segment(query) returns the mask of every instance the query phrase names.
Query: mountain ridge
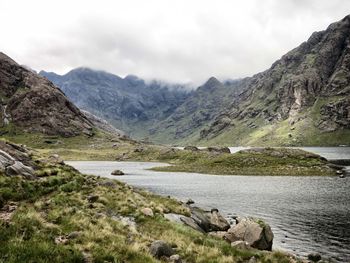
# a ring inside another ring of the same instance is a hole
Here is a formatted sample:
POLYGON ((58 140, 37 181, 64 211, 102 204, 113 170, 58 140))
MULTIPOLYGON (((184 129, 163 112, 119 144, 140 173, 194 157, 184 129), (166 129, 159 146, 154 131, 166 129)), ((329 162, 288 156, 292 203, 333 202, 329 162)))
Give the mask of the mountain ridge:
MULTIPOLYGON (((147 137, 156 142, 171 144, 224 145, 329 145, 346 144, 350 139, 350 98, 350 15, 341 20, 330 25, 326 30, 313 33, 307 40, 278 59, 269 69, 246 78, 221 82, 214 77, 209 78, 207 82, 189 93, 180 95, 178 99, 172 100, 165 96, 162 100, 154 100, 145 107, 144 103, 150 102, 145 97, 145 90, 150 91, 150 86, 145 85, 141 80, 134 76, 127 78, 137 82, 126 88, 135 92, 126 99, 141 94, 136 103, 127 103, 117 109, 124 109, 123 114, 108 110, 104 112, 85 102, 86 109, 109 120, 117 127, 123 129, 123 122, 128 122, 127 131, 134 135, 147 137), (124 114, 126 119, 115 121, 124 114), (143 130, 140 134, 134 130, 143 130), (164 104, 159 105, 159 101, 164 104)), ((108 95, 116 98, 123 98, 122 87, 118 87, 116 91, 108 95)), ((69 97, 80 106, 79 99, 68 93, 69 97)), ((75 90, 77 85, 69 83, 70 91, 75 90)), ((106 91, 100 87, 99 96, 105 95, 106 91)), ((97 96, 93 96, 91 104, 96 103, 97 96)), ((64 84, 56 83, 66 92, 64 84)), ((97 88, 89 82, 89 89, 97 88)), ((48 73, 47 77, 54 80, 48 73)), ((152 94, 153 98, 159 94, 152 94)))

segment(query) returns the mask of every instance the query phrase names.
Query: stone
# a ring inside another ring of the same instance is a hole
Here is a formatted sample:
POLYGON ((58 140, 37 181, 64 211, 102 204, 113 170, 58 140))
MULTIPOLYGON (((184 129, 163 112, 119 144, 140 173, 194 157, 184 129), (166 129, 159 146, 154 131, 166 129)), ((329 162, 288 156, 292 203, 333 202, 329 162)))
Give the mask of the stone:
POLYGON ((74 239, 80 236, 82 234, 78 231, 74 231, 70 233, 69 233, 67 237, 69 238, 67 239, 74 239))
POLYGON ((248 243, 244 241, 239 240, 231 243, 231 247, 242 250, 247 250, 251 249, 251 248, 248 243))
POLYGON ((169 257, 175 254, 173 249, 172 249, 170 245, 168 245, 165 241, 159 240, 155 240, 157 241, 153 241, 150 247, 150 254, 154 257, 158 259, 160 259, 163 257, 169 257))
POLYGON ((206 232, 210 232, 211 228, 210 218, 208 217, 206 212, 203 210, 197 207, 193 207, 192 209, 191 207, 191 218, 195 221, 198 226, 206 232))
POLYGON ((68 243, 69 242, 69 238, 68 240, 67 236, 59 236, 55 238, 55 244, 60 245, 58 244, 63 244, 63 245, 68 243))
POLYGON ((227 147, 209 147, 208 146, 207 151, 217 153, 231 153, 230 149, 227 147))
POLYGON ((309 253, 307 257, 310 261, 315 262, 319 262, 322 258, 320 254, 318 253, 310 253, 310 255, 309 253))
POLYGON ((124 175, 124 174, 125 173, 120 170, 115 170, 111 172, 111 175, 119 176, 124 175))
MULTIPOLYGON (((4 172, 7 176, 15 176, 19 175, 24 177, 27 179, 34 179, 36 178, 34 169, 31 167, 24 164, 20 161, 15 158, 8 153, 0 149, 0 171, 4 172)), ((7 150, 12 152, 15 153, 18 151, 16 148, 11 150, 6 147, 6 146, 2 144, 1 146, 7 150)), ((22 155, 17 154, 16 158, 22 158, 22 155)))
POLYGON ((210 229, 213 231, 227 231, 230 227, 230 225, 228 221, 221 215, 217 209, 212 209, 210 215, 210 229))
POLYGON ((189 198, 186 202, 187 205, 190 205, 195 203, 195 201, 193 201, 193 200, 189 198))
POLYGON ((99 198, 99 196, 97 195, 89 195, 87 198, 87 200, 91 203, 92 203, 96 202, 99 198))
POLYGON ((181 222, 182 222, 186 225, 200 232, 205 233, 206 231, 202 229, 200 225, 198 225, 198 223, 192 218, 184 216, 180 217, 181 222))
POLYGON ((243 218, 237 218, 237 224, 229 229, 226 235, 225 234, 225 239, 231 242, 239 241, 243 241, 247 242, 249 246, 261 250, 267 250, 271 251, 273 242, 273 238, 274 236, 271 229, 269 225, 259 219, 248 217, 243 218))
POLYGON ((141 211, 144 215, 151 217, 155 216, 154 215, 153 210, 150 208, 144 207, 146 208, 142 208, 141 211))
POLYGON ((19 175, 23 176, 28 179, 34 179, 36 178, 35 173, 32 167, 27 166, 22 163, 18 161, 15 161, 13 165, 8 166, 5 170, 5 174, 9 176, 14 176, 19 175))
POLYGON ((171 256, 170 255, 169 262, 176 263, 182 263, 181 257, 177 254, 175 254, 171 256))

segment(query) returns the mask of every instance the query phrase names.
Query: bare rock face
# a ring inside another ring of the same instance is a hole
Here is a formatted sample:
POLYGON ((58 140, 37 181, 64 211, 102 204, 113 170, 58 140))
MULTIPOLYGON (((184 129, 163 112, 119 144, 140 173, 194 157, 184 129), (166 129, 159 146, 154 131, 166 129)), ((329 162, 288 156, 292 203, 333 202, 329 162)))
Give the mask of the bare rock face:
POLYGON ((246 217, 244 218, 239 218, 238 223, 234 226, 230 228, 225 236, 225 239, 232 243, 238 241, 243 241, 247 243, 247 246, 261 250, 272 250, 273 238, 274 236, 271 229, 269 225, 260 220, 254 218, 246 217))
POLYGON ((48 80, 32 72, 21 66, 4 54, 0 52, 0 128, 9 125, 13 125, 22 129, 28 132, 38 132, 50 135, 59 135, 67 137, 82 134, 92 135, 92 130, 93 124, 67 99, 65 95, 48 80))
POLYGON ((4 142, 0 142, 0 172, 8 176, 17 176, 17 175, 25 177, 27 179, 34 179, 36 178, 34 169, 33 168, 34 164, 30 161, 29 156, 25 153, 26 149, 17 145, 4 142))
POLYGON ((349 98, 350 92, 350 15, 330 25, 326 30, 313 33, 309 39, 283 56, 273 64, 271 68, 252 77, 240 80, 238 85, 241 93, 233 97, 231 105, 222 111, 211 122, 210 126, 200 131, 201 139, 210 139, 215 137, 241 122, 245 123, 247 130, 268 124, 275 124, 285 120, 294 124, 306 119, 321 133, 326 132, 333 132, 337 130, 347 130, 350 126, 350 102, 349 98))

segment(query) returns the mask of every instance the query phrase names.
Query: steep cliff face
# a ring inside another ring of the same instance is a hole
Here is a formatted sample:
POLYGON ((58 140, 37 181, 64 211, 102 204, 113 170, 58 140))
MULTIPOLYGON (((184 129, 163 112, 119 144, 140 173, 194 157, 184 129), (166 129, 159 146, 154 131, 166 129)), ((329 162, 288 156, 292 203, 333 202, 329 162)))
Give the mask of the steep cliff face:
POLYGON ((269 70, 242 81, 239 85, 244 88, 244 92, 238 96, 232 106, 224 111, 212 122, 210 127, 201 131, 201 139, 208 142, 212 139, 218 137, 217 142, 228 140, 235 141, 230 135, 236 137, 236 142, 246 144, 256 144, 273 143, 276 137, 278 145, 284 137, 286 144, 297 144, 310 142, 308 136, 323 136, 327 133, 336 131, 345 135, 346 140, 350 123, 350 17, 348 16, 340 21, 330 25, 327 30, 313 33, 309 39, 274 63, 269 70), (223 129, 218 129, 218 125, 229 122, 233 124, 223 129), (303 133, 302 129, 310 129, 303 133))
POLYGON ((50 135, 59 135, 67 137, 82 134, 92 135, 92 123, 67 99, 65 95, 48 80, 28 70, 21 66, 4 54, 0 52, 0 131, 3 133, 7 131, 9 127, 13 128, 16 127, 28 132, 38 132, 50 135))

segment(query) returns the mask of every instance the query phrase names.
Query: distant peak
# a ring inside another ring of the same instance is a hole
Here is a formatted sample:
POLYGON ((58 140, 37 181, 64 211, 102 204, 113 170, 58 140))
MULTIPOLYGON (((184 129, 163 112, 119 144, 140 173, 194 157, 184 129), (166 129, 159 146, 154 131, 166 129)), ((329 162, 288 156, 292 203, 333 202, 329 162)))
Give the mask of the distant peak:
POLYGON ((207 81, 202 87, 209 88, 214 88, 218 86, 221 86, 222 84, 218 79, 214 77, 210 77, 207 81))

